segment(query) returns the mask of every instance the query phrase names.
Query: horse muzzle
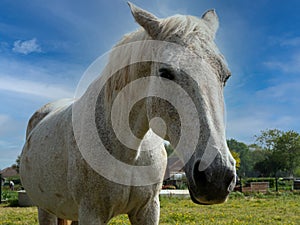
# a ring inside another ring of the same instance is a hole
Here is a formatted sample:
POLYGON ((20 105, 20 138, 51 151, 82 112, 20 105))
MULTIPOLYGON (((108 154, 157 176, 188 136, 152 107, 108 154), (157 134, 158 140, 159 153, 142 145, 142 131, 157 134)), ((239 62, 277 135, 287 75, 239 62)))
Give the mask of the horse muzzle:
POLYGON ((200 161, 194 164, 194 167, 192 173, 191 181, 188 182, 189 186, 189 190, 191 198, 194 203, 206 205, 213 204, 217 204, 222 203, 226 201, 229 194, 234 188, 236 181, 236 176, 235 165, 234 161, 229 163, 231 165, 222 165, 222 160, 219 154, 210 165, 210 166, 203 171, 200 171, 199 168, 200 161))

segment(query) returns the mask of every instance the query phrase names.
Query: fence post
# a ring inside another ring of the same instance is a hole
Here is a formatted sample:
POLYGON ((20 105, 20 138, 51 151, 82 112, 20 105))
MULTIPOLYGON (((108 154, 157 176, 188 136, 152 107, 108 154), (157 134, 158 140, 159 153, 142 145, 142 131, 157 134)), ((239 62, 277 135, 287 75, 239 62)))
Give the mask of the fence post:
POLYGON ((238 178, 240 179, 240 191, 242 194, 242 177, 238 178))
POLYGON ((276 192, 278 192, 278 179, 276 175, 275 178, 275 182, 276 188, 276 192))

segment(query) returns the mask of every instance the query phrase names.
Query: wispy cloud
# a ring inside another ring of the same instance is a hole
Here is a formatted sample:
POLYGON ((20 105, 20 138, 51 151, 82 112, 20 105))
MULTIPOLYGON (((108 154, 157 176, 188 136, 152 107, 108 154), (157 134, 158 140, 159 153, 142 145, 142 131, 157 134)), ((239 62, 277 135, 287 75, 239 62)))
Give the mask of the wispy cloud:
POLYGON ((7 91, 37 96, 43 98, 52 99, 56 99, 68 97, 73 97, 73 92, 69 90, 69 88, 52 84, 33 81, 23 79, 19 79, 10 77, 0 77, 0 91, 7 91))
POLYGON ((281 40, 280 43, 281 46, 288 46, 293 47, 300 46, 300 37, 294 37, 292 38, 286 38, 281 40))
POLYGON ((300 52, 298 52, 290 57, 289 59, 279 60, 275 60, 264 62, 264 65, 271 69, 278 70, 279 70, 286 73, 299 73, 300 71, 300 52))
POLYGON ((37 40, 36 38, 32 38, 34 39, 24 41, 20 40, 15 41, 14 43, 13 52, 24 54, 26 55, 32 53, 38 53, 42 51, 40 46, 37 42, 37 40))
MULTIPOLYGON (((23 123, 14 118, 10 115, 6 114, 0 114, 0 144, 2 141, 2 143, 6 142, 2 139, 4 138, 14 134, 14 136, 9 138, 13 139, 16 138, 19 134, 20 129, 23 125, 23 123)), ((1 147, 1 143, 0 145, 1 147)))
POLYGON ((227 138, 234 138, 238 137, 240 141, 242 141, 248 143, 253 143, 254 139, 254 135, 258 134, 260 131, 270 127, 269 120, 268 121, 264 118, 258 117, 254 117, 253 115, 243 114, 243 112, 241 112, 239 117, 229 118, 227 124, 227 138))
POLYGON ((300 92, 300 88, 299 90, 300 84, 300 80, 291 80, 287 82, 281 81, 281 83, 268 87, 262 90, 257 91, 256 94, 259 99, 267 99, 271 101, 284 102, 297 105, 300 104, 300 98, 299 100, 300 92))
MULTIPOLYGON (((239 116, 233 117, 228 119, 227 130, 227 138, 234 138, 239 137, 240 140, 250 144, 254 142, 254 136, 259 134, 261 130, 272 129, 278 128, 276 129, 287 130, 300 128, 294 125, 300 121, 295 119, 295 118, 291 116, 285 115, 275 116, 270 108, 269 112, 262 114, 255 114, 254 110, 247 113, 241 112, 239 116)), ((256 110, 260 110, 258 107, 256 110)))
MULTIPOLYGON (((31 99, 34 101, 44 99, 45 101, 49 101, 65 98, 73 97, 78 78, 82 73, 83 67, 79 65, 57 60, 39 60, 38 63, 35 61, 22 61, 13 59, 9 59, 0 56, 0 95, 3 93, 8 94, 11 96, 16 96, 13 98, 24 98, 31 99)), ((2 110, 0 108, 0 115, 2 110)))
POLYGON ((284 75, 281 77, 275 80, 269 81, 270 85, 263 88, 257 91, 245 93, 239 89, 234 91, 235 95, 231 94, 229 98, 231 104, 227 104, 228 113, 227 130, 228 138, 235 138, 237 137, 242 141, 249 143, 253 143, 255 135, 259 134, 261 130, 277 128, 283 130, 288 130, 292 129, 298 131, 300 128, 300 120, 299 116, 300 108, 300 98, 299 100, 300 92, 300 81, 297 77, 295 78, 286 80, 284 75))
POLYGON ((157 0, 156 2, 157 8, 156 7, 155 11, 158 11, 159 15, 156 16, 160 16, 165 17, 171 16, 175 14, 187 14, 186 11, 186 5, 182 4, 181 2, 177 1, 175 5, 174 2, 173 4, 174 0, 167 0, 163 1, 157 0))

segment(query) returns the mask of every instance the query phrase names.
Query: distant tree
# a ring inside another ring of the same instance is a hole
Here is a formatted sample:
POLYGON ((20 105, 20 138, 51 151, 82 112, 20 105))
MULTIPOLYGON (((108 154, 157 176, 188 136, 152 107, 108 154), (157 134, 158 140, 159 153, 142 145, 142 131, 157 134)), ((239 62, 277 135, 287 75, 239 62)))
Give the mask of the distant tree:
POLYGON ((266 158, 268 153, 258 145, 256 144, 250 144, 248 147, 250 151, 250 163, 249 167, 251 168, 251 171, 248 172, 248 175, 252 177, 256 177, 260 175, 260 170, 259 170, 254 166, 259 162, 264 161, 266 158))
POLYGON ((257 162, 264 160, 266 155, 266 151, 259 146, 260 145, 254 144, 250 144, 248 147, 251 152, 251 161, 253 164, 253 165, 257 162))
POLYGON ((261 161, 255 163, 254 167, 254 171, 255 170, 260 172, 260 176, 268 177, 269 176, 273 177, 277 176, 277 174, 281 167, 276 158, 273 154, 270 154, 268 153, 265 158, 261 161))
POLYGON ((238 153, 234 151, 230 151, 232 155, 236 162, 236 171, 238 171, 240 167, 240 160, 239 153, 238 153))
POLYGON ((291 131, 284 132, 276 129, 272 130, 268 130, 262 131, 260 136, 257 136, 257 142, 265 153, 263 159, 255 164, 254 169, 260 171, 262 175, 267 176, 277 176, 277 172, 285 172, 288 176, 293 176, 299 167, 300 161, 300 136, 297 132, 291 131))
POLYGON ((280 169, 287 172, 289 176, 293 176, 296 170, 300 163, 300 136, 297 132, 291 131, 287 131, 289 132, 285 132, 278 138, 274 147, 274 156, 280 166, 280 169))
POLYGON ((235 152, 239 154, 240 160, 240 166, 238 171, 238 175, 241 176, 249 176, 250 172, 252 171, 251 158, 251 153, 248 147, 245 143, 241 142, 238 142, 238 141, 234 139, 229 139, 231 140, 227 140, 227 144, 230 150, 235 152))
POLYGON ((267 150, 272 150, 274 147, 276 143, 278 138, 283 134, 283 131, 281 131, 277 129, 268 129, 261 131, 261 134, 259 135, 255 135, 257 145, 261 147, 262 149, 267 150))
POLYGON ((13 164, 11 167, 17 171, 19 174, 20 162, 20 155, 19 155, 16 160, 16 164, 13 164))

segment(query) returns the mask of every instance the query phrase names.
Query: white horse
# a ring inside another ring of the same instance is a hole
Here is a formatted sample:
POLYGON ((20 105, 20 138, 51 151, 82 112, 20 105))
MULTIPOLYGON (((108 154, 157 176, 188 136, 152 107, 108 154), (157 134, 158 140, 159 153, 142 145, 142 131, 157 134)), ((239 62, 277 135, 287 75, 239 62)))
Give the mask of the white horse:
POLYGON ((201 18, 177 15, 169 18, 161 19, 129 3, 133 16, 142 28, 124 37, 113 51, 100 79, 95 80, 78 100, 63 100, 45 105, 32 116, 27 127, 26 142, 21 155, 20 172, 22 183, 31 199, 39 208, 39 221, 41 225, 57 225, 57 218, 76 221, 81 225, 107 224, 110 219, 119 214, 127 214, 132 224, 154 225, 159 223, 159 195, 166 166, 167 157, 161 139, 168 140, 176 149, 177 153, 184 162, 191 199, 198 204, 213 204, 225 202, 235 183, 235 162, 228 149, 225 137, 223 87, 230 74, 226 66, 225 61, 214 43, 214 37, 218 27, 218 19, 214 10, 207 11, 201 18))

